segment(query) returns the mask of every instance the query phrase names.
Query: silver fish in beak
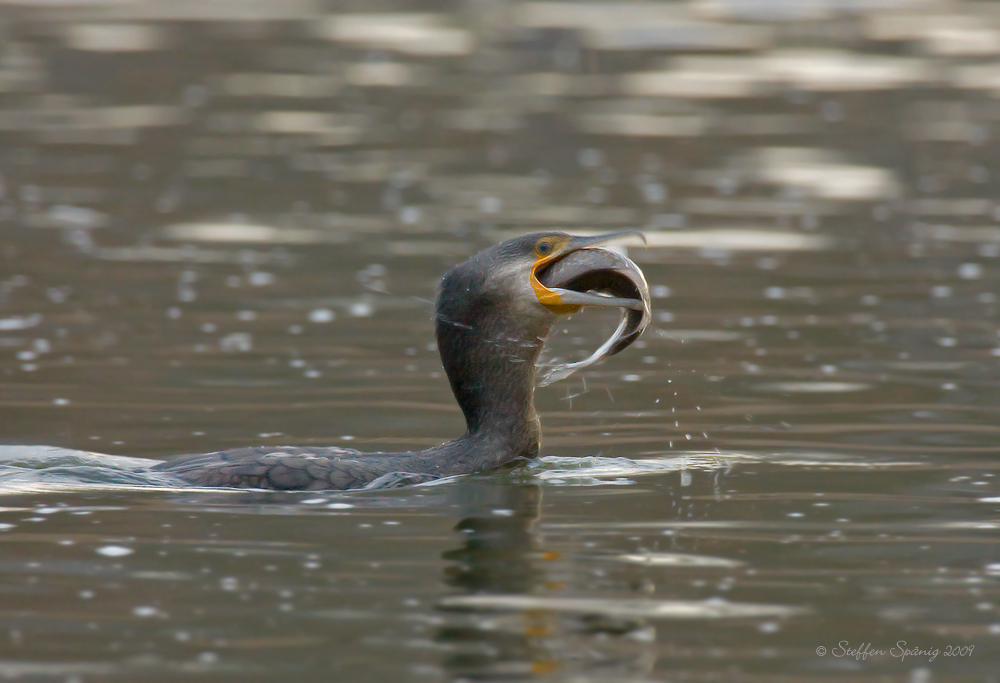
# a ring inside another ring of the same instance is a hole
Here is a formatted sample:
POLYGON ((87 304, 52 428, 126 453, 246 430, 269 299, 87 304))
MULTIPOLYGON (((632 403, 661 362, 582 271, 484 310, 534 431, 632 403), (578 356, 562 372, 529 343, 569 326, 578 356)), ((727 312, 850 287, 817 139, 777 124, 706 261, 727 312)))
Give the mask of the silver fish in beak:
POLYGON ((625 349, 639 337, 647 326, 651 317, 649 289, 642 272, 632 260, 616 252, 599 248, 582 248, 571 252, 541 269, 537 275, 539 282, 547 288, 559 293, 565 303, 596 307, 613 307, 622 309, 621 321, 612 336, 586 360, 551 367, 543 376, 540 385, 545 386, 565 378, 576 371, 594 364, 625 349))

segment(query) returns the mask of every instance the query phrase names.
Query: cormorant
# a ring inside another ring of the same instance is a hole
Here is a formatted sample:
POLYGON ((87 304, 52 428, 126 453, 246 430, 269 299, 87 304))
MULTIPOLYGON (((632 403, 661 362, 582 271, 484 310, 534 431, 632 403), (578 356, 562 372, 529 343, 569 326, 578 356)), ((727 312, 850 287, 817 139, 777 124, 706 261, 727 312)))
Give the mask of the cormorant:
POLYGON ((602 347, 605 356, 619 352, 637 338, 649 320, 649 296, 641 272, 632 261, 597 246, 630 235, 642 237, 637 231, 625 230, 591 237, 574 236, 560 232, 537 233, 511 239, 484 250, 444 274, 436 309, 437 343, 443 365, 468 427, 463 436, 427 450, 398 453, 365 453, 345 448, 250 447, 182 457, 158 464, 152 469, 170 474, 192 485, 291 490, 354 489, 400 473, 410 483, 448 476, 489 471, 539 454, 540 424, 533 403, 536 362, 556 317, 575 312, 584 306, 623 309, 626 313, 612 343, 602 347))

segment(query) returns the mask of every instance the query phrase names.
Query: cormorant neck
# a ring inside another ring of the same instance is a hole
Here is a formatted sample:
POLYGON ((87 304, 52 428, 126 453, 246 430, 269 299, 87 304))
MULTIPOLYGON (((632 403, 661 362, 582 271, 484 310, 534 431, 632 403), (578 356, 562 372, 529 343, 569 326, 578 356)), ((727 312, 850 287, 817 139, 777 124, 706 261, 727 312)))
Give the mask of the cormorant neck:
POLYGON ((554 318, 528 315, 472 287, 460 286, 460 294, 456 297, 456 278, 461 286, 467 283, 454 271, 446 277, 438 303, 436 324, 438 346, 444 368, 455 396, 465 416, 468 431, 467 438, 480 440, 484 438, 490 443, 507 451, 506 458, 537 456, 540 438, 540 425, 533 405, 535 365, 554 318))
POLYGON ((536 418, 533 403, 535 367, 544 339, 528 333, 522 334, 509 329, 498 337, 491 331, 440 318, 437 323, 438 345, 444 367, 456 398, 465 416, 469 433, 485 430, 507 429, 519 423, 536 418))

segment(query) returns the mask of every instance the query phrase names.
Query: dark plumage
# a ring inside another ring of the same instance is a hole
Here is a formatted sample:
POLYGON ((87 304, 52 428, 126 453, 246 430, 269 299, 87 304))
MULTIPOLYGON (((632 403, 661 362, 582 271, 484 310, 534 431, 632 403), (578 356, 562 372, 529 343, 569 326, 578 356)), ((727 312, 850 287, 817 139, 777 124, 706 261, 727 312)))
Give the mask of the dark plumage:
POLYGON ((401 476, 408 483, 490 470, 538 455, 541 427, 533 405, 535 363, 557 315, 574 312, 582 306, 623 307, 645 312, 640 323, 637 318, 626 342, 617 344, 614 353, 638 337, 648 320, 648 295, 639 269, 627 259, 593 247, 634 231, 624 231, 596 237, 575 237, 562 233, 540 233, 512 239, 487 249, 447 272, 442 279, 436 310, 437 343, 444 368, 467 423, 467 432, 461 437, 426 450, 398 453, 367 453, 339 448, 253 447, 182 457, 153 467, 194 485, 293 490, 338 489, 358 488, 401 476), (618 298, 571 288, 573 282, 586 282, 588 289, 603 289, 618 298), (630 280, 626 283, 619 274, 630 267, 630 280), (576 260, 553 265, 577 252, 576 260), (555 277, 547 277, 545 270, 556 271, 555 277), (588 248, 586 259, 578 252, 588 248))

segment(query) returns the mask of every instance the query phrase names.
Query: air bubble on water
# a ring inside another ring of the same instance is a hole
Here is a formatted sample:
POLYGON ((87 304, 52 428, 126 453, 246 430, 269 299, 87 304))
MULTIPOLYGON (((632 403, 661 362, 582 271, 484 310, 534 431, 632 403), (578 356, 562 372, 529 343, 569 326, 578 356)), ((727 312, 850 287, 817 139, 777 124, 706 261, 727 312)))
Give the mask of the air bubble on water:
POLYGON ((107 545, 96 549, 95 553, 108 557, 122 557, 133 554, 135 552, 132 548, 116 545, 107 545))
POLYGON ((373 313, 373 306, 367 302, 354 302, 349 307, 349 314, 354 317, 370 317, 373 313))
POLYGON ((496 214, 501 211, 503 203, 500 198, 493 196, 485 196, 479 199, 479 208, 482 213, 491 214, 496 214))
POLYGON ((57 399, 53 399, 53 404, 59 406, 64 406, 69 404, 71 400, 64 398, 55 398, 57 399))
POLYGON ((133 616, 134 615, 141 618, 147 618, 162 615, 159 609, 153 606, 138 606, 132 609, 133 616))
POLYGON ((252 334, 243 332, 238 332, 227 335, 219 340, 219 345, 221 350, 227 352, 248 352, 253 348, 252 334))
POLYGON ((398 215, 400 222, 407 225, 412 225, 420 222, 422 216, 422 212, 420 208, 415 206, 404 206, 399 210, 398 215))
POLYGON ((937 342, 940 346, 945 347, 954 347, 957 343, 957 339, 953 337, 945 337, 937 339, 937 342))
POLYGON ((932 287, 931 292, 932 297, 937 298, 946 298, 951 296, 953 292, 952 287, 945 285, 940 285, 932 287))
POLYGON ((650 204, 660 204, 666 201, 668 194, 667 188, 664 184, 656 182, 647 182, 641 186, 641 190, 644 200, 650 204))
POLYGON ((604 155, 601 150, 593 148, 583 148, 578 153, 578 163, 585 168, 595 168, 604 164, 604 155))
POLYGON ((962 279, 966 279, 968 280, 981 278, 983 274, 983 269, 981 265, 976 263, 962 263, 958 269, 958 276, 962 279))
POLYGON ((318 308, 308 312, 308 318, 310 322, 317 323, 319 324, 332 322, 336 317, 335 311, 325 308, 318 308))
POLYGON ((251 286, 259 287, 273 284, 275 280, 275 277, 272 273, 260 271, 254 271, 249 274, 247 278, 248 282, 251 286))

